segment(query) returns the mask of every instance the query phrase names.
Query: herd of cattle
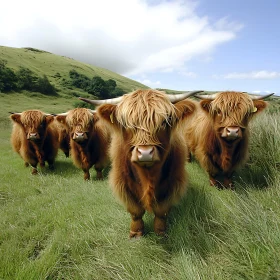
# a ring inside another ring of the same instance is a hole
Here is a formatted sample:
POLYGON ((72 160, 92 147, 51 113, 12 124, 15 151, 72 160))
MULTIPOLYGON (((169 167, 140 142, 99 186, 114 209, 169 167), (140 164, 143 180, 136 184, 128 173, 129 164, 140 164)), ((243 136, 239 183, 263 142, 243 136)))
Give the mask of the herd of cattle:
POLYGON ((144 229, 143 216, 146 210, 154 213, 154 231, 159 235, 164 235, 166 230, 166 219, 172 205, 181 199, 187 186, 187 173, 185 165, 193 156, 197 159, 203 169, 208 173, 211 185, 221 188, 233 188, 232 176, 234 171, 248 159, 248 140, 249 136, 248 125, 253 116, 264 110, 267 104, 263 99, 271 95, 261 96, 252 96, 242 92, 221 92, 214 95, 200 95, 201 91, 196 91, 173 95, 169 95, 160 91, 150 89, 148 90, 138 90, 114 99, 102 100, 79 99, 98 106, 96 111, 83 108, 77 108, 61 114, 54 115, 44 113, 38 110, 30 110, 19 113, 11 113, 11 118, 13 122, 11 141, 13 148, 24 160, 26 166, 31 165, 33 174, 37 174, 37 165, 44 166, 46 161, 52 170, 59 147, 65 154, 67 158, 70 154, 75 166, 83 170, 85 180, 91 179, 89 171, 93 165, 97 173, 97 179, 103 179, 102 170, 111 163, 109 181, 114 192, 124 204, 127 210, 131 214, 130 237, 138 237, 143 235, 144 229), (200 98, 200 102, 190 99, 191 95, 200 98))

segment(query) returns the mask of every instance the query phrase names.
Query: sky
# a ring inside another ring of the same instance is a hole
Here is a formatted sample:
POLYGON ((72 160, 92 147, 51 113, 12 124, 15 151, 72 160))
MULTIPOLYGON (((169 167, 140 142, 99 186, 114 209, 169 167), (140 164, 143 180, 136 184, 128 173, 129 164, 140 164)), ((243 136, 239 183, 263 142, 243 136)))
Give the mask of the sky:
POLYGON ((68 57, 113 71, 153 88, 180 90, 200 90, 219 91, 228 90, 245 91, 258 94, 274 92, 280 96, 280 0, 186 0, 182 1, 154 0, 55 0, 10 0, 1 2, 0 27, 0 45, 12 47, 33 47, 68 57))

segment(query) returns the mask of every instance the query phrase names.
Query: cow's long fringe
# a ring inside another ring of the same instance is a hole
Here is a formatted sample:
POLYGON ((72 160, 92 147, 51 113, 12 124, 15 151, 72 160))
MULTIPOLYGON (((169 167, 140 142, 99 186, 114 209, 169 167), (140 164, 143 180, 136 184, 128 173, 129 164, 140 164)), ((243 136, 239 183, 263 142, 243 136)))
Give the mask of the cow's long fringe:
POLYGON ((154 90, 138 90, 128 95, 124 95, 122 102, 118 106, 116 113, 116 117, 119 123, 124 127, 133 131, 133 136, 132 143, 136 143, 139 145, 146 145, 148 144, 159 145, 160 142, 155 135, 158 130, 164 126, 168 125, 172 126, 171 120, 174 122, 176 118, 176 113, 175 106, 171 105, 169 99, 163 92, 154 90))
POLYGON ((240 127, 244 127, 243 120, 245 115, 250 118, 252 112, 254 108, 254 104, 251 98, 246 94, 237 92, 233 92, 227 91, 228 92, 223 92, 219 94, 211 104, 210 110, 210 114, 214 115, 218 111, 222 112, 223 121, 225 126, 229 123, 229 124, 234 123, 240 127))

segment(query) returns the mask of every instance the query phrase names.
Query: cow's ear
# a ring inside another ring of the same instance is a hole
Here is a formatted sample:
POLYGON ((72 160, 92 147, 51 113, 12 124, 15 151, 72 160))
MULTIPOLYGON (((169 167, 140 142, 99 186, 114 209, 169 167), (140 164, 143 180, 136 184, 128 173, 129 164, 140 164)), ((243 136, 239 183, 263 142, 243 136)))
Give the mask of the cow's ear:
POLYGON ((47 115, 45 118, 46 124, 49 125, 52 121, 53 123, 54 118, 55 117, 51 115, 47 115))
POLYGON ((99 118, 96 112, 94 112, 93 114, 92 112, 93 118, 93 122, 96 123, 99 119, 99 118))
POLYGON ((103 119, 109 123, 113 124, 116 123, 116 119, 115 115, 116 105, 108 104, 104 104, 100 106, 99 106, 97 110, 98 115, 103 119))
POLYGON ((253 101, 254 105, 254 108, 252 112, 254 114, 256 114, 264 110, 267 106, 267 102, 266 102, 262 100, 255 100, 253 101))
POLYGON ((16 114, 11 114, 10 117, 14 122, 21 124, 21 114, 15 113, 16 114))
POLYGON ((57 121, 63 124, 64 125, 66 125, 66 115, 59 115, 55 117, 57 121))
POLYGON ((201 108, 205 111, 208 112, 210 111, 210 105, 212 101, 213 100, 209 100, 207 99, 205 100, 201 100, 200 103, 201 108))
POLYGON ((196 108, 195 103, 190 100, 184 100, 179 102, 175 104, 174 104, 177 110, 176 109, 176 113, 178 117, 178 119, 181 119, 187 116, 188 116, 194 112, 196 108))

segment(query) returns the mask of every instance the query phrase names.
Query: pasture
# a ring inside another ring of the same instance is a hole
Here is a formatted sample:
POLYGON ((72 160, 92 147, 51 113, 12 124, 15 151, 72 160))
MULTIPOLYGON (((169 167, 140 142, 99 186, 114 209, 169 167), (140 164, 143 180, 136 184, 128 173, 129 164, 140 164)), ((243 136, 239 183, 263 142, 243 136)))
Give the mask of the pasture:
POLYGON ((53 172, 47 168, 40 170, 37 176, 32 175, 29 167, 24 167, 24 162, 12 149, 10 143, 11 122, 8 111, 18 112, 28 109, 39 109, 49 113, 64 112, 72 108, 77 98, 46 97, 39 94, 0 94, 0 249, 0 279, 36 280, 41 279, 188 279, 280 279, 280 119, 279 114, 262 114, 252 122, 252 132, 250 144, 250 161, 235 174, 236 191, 218 190, 209 186, 207 175, 196 162, 185 165, 189 175, 189 185, 185 198, 171 211, 168 221, 168 238, 157 237, 153 231, 153 217, 146 212, 144 219, 146 230, 145 236, 136 240, 128 238, 130 217, 123 207, 112 194, 107 178, 103 181, 97 181, 95 171, 91 169, 92 178, 88 183, 83 180, 82 171, 74 167, 71 160, 60 151, 53 172))

